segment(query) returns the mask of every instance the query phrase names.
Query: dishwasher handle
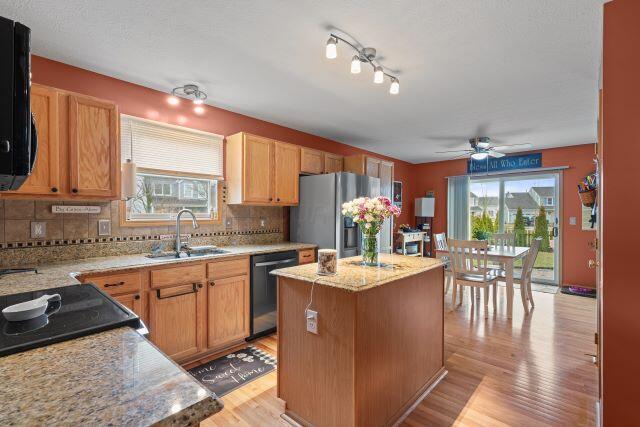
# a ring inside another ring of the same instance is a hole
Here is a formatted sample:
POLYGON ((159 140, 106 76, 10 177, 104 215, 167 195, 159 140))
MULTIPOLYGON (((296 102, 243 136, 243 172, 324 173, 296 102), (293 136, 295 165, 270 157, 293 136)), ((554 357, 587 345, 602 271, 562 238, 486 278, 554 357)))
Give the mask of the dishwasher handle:
POLYGON ((255 262, 254 267, 260 267, 276 265, 284 264, 289 263, 296 261, 296 259, 295 258, 291 258, 289 259, 275 261, 263 262, 256 263, 255 262))

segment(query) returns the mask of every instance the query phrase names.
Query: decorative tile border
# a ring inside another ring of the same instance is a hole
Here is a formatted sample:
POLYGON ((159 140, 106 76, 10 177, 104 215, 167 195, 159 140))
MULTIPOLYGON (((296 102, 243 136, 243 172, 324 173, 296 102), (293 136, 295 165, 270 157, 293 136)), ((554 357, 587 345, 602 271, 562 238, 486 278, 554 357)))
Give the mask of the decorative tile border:
MULTIPOLYGON (((115 236, 105 237, 74 239, 38 240, 22 242, 14 242, 0 243, 0 249, 14 249, 23 248, 46 247, 91 244, 136 241, 148 241, 161 240, 161 237, 158 233, 153 235, 115 236)), ((257 235, 279 233, 282 231, 278 228, 271 229, 248 230, 240 231, 222 231, 199 233, 191 233, 191 238, 206 237, 219 237, 236 236, 257 235)))

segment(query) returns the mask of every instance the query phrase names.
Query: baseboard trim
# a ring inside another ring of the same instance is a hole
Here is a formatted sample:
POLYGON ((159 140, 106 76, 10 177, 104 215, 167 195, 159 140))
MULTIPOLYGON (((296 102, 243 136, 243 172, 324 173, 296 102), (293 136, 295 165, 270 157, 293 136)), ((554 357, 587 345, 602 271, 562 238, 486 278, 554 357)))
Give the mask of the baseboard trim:
POLYGON ((400 416, 396 420, 392 425, 395 427, 399 426, 415 409, 427 396, 439 383, 449 372, 443 366, 434 376, 431 380, 426 383, 417 394, 416 398, 409 401, 401 411, 404 410, 400 416))

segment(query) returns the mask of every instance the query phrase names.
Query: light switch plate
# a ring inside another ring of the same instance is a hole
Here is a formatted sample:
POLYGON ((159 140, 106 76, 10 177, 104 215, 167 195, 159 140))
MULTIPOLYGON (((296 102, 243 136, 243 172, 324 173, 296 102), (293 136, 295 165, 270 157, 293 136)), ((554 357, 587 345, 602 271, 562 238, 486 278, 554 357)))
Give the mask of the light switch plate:
POLYGON ((569 224, 571 225, 575 225, 577 224, 577 220, 576 217, 573 216, 569 218, 569 224))
POLYGON ((34 239, 39 239, 46 238, 46 222, 39 222, 33 221, 30 223, 31 231, 31 238, 34 239))
POLYGON ((111 220, 107 219, 102 219, 98 221, 98 235, 101 236, 106 236, 111 235, 111 220))
POLYGON ((233 226, 233 218, 226 218, 225 223, 225 225, 227 229, 231 229, 233 226))
POLYGON ((307 331, 314 334, 318 334, 318 314, 316 311, 310 310, 306 310, 306 327, 307 331))

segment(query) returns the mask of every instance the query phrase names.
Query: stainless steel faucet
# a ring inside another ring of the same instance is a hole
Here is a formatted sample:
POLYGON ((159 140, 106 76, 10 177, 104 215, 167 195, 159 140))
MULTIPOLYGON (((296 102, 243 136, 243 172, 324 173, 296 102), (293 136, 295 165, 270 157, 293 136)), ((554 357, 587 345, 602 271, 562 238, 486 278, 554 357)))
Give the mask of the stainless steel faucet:
POLYGON ((181 256, 183 243, 181 241, 181 217, 183 213, 187 213, 191 215, 193 228, 196 229, 199 227, 196 218, 194 214, 191 210, 187 209, 183 209, 178 212, 176 219, 176 258, 179 258, 181 256))

